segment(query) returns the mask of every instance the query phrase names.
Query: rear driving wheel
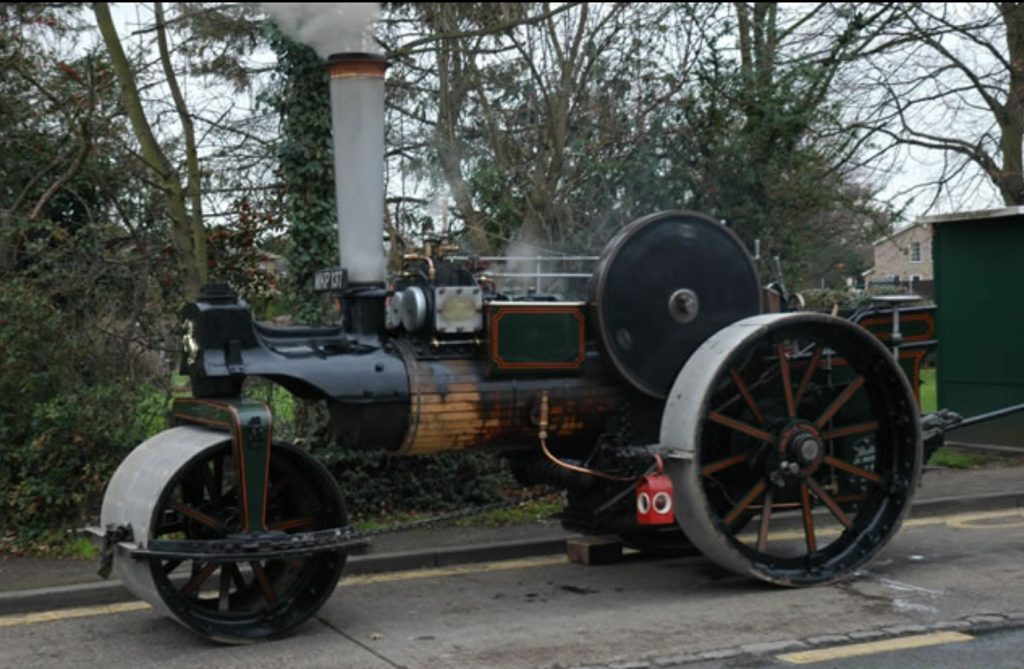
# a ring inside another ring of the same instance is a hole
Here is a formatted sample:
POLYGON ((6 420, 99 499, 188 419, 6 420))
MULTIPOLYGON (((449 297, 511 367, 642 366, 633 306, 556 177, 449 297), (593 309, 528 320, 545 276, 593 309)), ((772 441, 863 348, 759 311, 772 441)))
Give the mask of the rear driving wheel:
POLYGON ((921 440, 915 400, 905 376, 881 343, 861 327, 840 319, 816 314, 787 314, 750 317, 720 331, 697 350, 676 379, 666 406, 661 441, 677 457, 670 457, 680 526, 701 552, 725 568, 783 585, 807 585, 832 582, 845 577, 874 557, 896 532, 908 510, 921 468, 921 440))

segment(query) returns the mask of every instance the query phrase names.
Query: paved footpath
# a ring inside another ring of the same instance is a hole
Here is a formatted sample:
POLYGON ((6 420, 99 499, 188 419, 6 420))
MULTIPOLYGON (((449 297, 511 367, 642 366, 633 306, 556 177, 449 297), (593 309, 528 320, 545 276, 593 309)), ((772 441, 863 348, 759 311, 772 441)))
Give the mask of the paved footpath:
POLYGON ((931 655, 962 659, 944 667, 969 666, 1018 669, 1015 631, 1024 625, 1024 510, 1005 509, 912 516, 876 560, 841 583, 813 588, 777 588, 719 570, 701 556, 655 560, 632 554, 616 565, 589 567, 569 563, 559 555, 347 577, 317 615, 286 640, 248 646, 221 646, 196 637, 141 602, 124 602, 113 606, 0 616, 0 666, 37 669, 113 666, 162 669, 186 666, 361 669, 670 669, 749 669, 753 667, 788 667, 810 661, 812 667, 936 667, 931 655))
MULTIPOLYGON (((350 559, 346 574, 353 575, 555 554, 564 550, 564 540, 572 535, 562 530, 556 519, 497 528, 445 527, 410 531, 376 538, 365 554, 350 559)), ((94 563, 88 561, 21 558, 0 558, 0 615, 124 601, 132 597, 115 581, 103 581, 96 576, 94 563)), ((999 466, 1006 461, 997 461, 993 466, 962 470, 927 468, 916 496, 912 517, 1024 507, 1024 466, 999 466)))

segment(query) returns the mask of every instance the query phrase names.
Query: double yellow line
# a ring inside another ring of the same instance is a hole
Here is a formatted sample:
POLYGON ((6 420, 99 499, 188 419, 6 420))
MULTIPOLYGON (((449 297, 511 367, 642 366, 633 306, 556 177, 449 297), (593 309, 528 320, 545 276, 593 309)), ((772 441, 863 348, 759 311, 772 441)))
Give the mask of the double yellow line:
POLYGON ((973 640, 973 635, 947 631, 855 644, 776 655, 777 659, 793 664, 807 664, 832 661, 874 654, 884 653, 973 640))
MULTIPOLYGON (((344 578, 342 585, 348 587, 400 582, 412 580, 487 573, 550 566, 566 563, 566 558, 560 555, 525 559, 365 575, 344 578)), ((1020 509, 969 513, 905 520, 903 528, 936 525, 944 525, 957 529, 1004 529, 1024 527, 1024 513, 1020 509)), ((99 606, 74 608, 0 617, 0 628, 51 622, 77 618, 141 611, 151 608, 147 603, 135 601, 99 606)), ((773 540, 786 540, 803 539, 803 530, 775 532, 769 538, 773 540)), ((905 637, 880 643, 894 643, 916 637, 905 637)), ((852 650, 856 646, 842 646, 852 650)), ((945 638, 941 636, 925 635, 930 637, 945 638)), ((858 644, 857 646, 869 646, 872 644, 858 644)), ((823 528, 822 535, 828 531, 823 528)))
MULTIPOLYGON (((485 563, 377 574, 360 575, 344 578, 339 587, 354 587, 431 578, 436 578, 534 568, 566 563, 565 556, 546 556, 535 558, 485 563)), ((137 601, 105 605, 64 609, 0 617, 0 628, 46 623, 85 617, 108 615, 146 610, 152 608, 148 603, 137 601)))

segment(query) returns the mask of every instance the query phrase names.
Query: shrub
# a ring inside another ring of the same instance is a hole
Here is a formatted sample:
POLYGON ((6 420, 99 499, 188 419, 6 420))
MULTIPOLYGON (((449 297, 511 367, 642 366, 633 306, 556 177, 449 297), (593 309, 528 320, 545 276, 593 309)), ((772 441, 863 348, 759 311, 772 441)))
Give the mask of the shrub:
POLYGON ((117 385, 109 384, 101 386, 69 388, 34 407, 29 416, 29 437, 9 454, 7 468, 12 475, 3 510, 11 517, 3 524, 16 528, 18 543, 32 543, 84 521, 98 512, 106 484, 119 463, 131 449, 151 433, 164 414, 165 396, 151 387, 129 392, 117 385))
POLYGON ((160 374, 122 344, 98 333, 91 321, 82 321, 73 308, 62 308, 29 281, 13 280, 0 285, 0 438, 0 526, 21 545, 43 542, 97 514, 106 483, 119 462, 141 439, 161 428, 168 393, 158 385, 160 374))
POLYGON ((457 452, 419 456, 401 456, 374 450, 360 451, 346 451, 336 444, 326 410, 321 403, 296 401, 294 407, 295 421, 291 437, 325 464, 338 483, 350 514, 358 518, 414 512, 441 513, 504 500, 509 489, 518 487, 504 460, 499 454, 488 452, 457 452))
POLYGON ((438 513, 453 511, 503 500, 507 491, 516 485, 502 458, 490 452, 460 452, 423 456, 399 456, 373 451, 344 452, 331 446, 321 447, 312 451, 328 468, 338 482, 350 514, 358 518, 414 512, 438 513))

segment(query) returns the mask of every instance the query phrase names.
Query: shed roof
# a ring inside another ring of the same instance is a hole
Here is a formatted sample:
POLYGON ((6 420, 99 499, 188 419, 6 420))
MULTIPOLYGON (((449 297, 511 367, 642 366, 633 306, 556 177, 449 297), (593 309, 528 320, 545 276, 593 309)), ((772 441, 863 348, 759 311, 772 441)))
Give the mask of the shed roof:
POLYGON ((998 221, 1004 221, 1018 217, 1024 217, 1024 206, 1012 206, 992 209, 943 214, 918 218, 916 223, 931 225, 954 222, 965 222, 977 220, 998 221))

